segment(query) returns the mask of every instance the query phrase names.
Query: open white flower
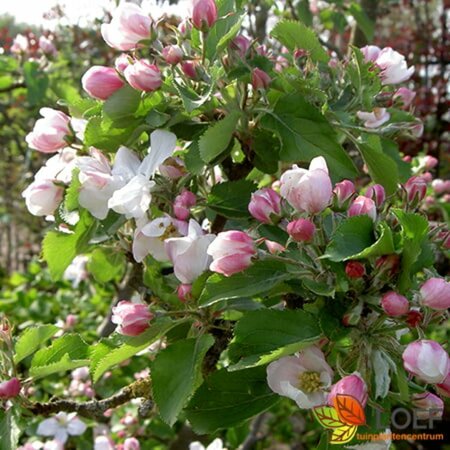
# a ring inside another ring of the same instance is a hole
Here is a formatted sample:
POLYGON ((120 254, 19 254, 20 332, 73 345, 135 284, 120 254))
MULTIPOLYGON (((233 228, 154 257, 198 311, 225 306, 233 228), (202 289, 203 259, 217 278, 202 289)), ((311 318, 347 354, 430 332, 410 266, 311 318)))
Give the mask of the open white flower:
POLYGON ((217 438, 213 441, 205 448, 205 446, 198 441, 192 442, 189 446, 189 450, 225 450, 227 449, 223 447, 223 443, 221 439, 217 438))
POLYGON ((323 352, 316 346, 311 346, 296 355, 284 357, 269 364, 267 368, 267 379, 269 386, 272 390, 280 395, 288 397, 295 401, 300 408, 309 409, 326 403, 326 391, 331 385, 333 375, 333 371, 326 361, 323 352))
POLYGON ((37 430, 37 434, 43 436, 53 436, 55 440, 65 444, 69 436, 77 436, 83 434, 87 428, 86 424, 79 419, 76 415, 76 413, 72 413, 68 414, 64 412, 60 412, 53 417, 46 419, 40 423, 37 430))

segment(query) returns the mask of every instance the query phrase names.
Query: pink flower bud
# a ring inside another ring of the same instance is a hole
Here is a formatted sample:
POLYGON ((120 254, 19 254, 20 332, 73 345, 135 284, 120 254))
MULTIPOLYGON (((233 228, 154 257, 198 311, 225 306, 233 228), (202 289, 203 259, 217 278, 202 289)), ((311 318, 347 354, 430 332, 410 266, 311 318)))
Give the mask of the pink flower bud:
POLYGON ((379 257, 376 261, 375 265, 376 269, 378 269, 380 273, 388 273, 390 276, 395 274, 398 270, 400 262, 399 256, 395 254, 386 255, 379 257))
POLYGON ((308 242, 312 240, 314 236, 316 229, 314 223, 307 219, 299 219, 291 222, 287 225, 287 232, 295 241, 300 242, 308 242))
POLYGON ((450 308, 450 283, 442 278, 431 278, 422 285, 420 289, 421 299, 422 304, 436 310, 445 310, 450 308))
POLYGON ((111 320, 114 323, 118 325, 117 332, 123 335, 130 336, 136 336, 144 332, 149 326, 149 321, 153 318, 153 314, 149 311, 147 306, 142 304, 137 304, 127 301, 121 300, 116 307, 111 308, 113 313, 111 320))
POLYGON ((186 19, 181 21, 177 28, 182 37, 188 37, 192 29, 192 26, 190 22, 186 19))
POLYGON ((27 52, 29 48, 29 44, 28 37, 21 34, 17 34, 14 39, 10 49, 11 53, 19 54, 27 52))
POLYGON ((25 139, 30 148, 35 149, 44 153, 53 153, 66 146, 65 137, 71 133, 69 126, 70 118, 65 114, 59 111, 49 108, 40 108, 40 114, 44 117, 36 121, 33 131, 28 134, 25 139))
POLYGON ((235 38, 234 38, 230 45, 230 47, 234 50, 236 50, 241 58, 244 58, 248 51, 250 47, 251 41, 246 37, 242 35, 239 35, 235 38))
POLYGON ((373 45, 368 45, 360 49, 364 57, 366 63, 367 62, 375 62, 379 55, 381 51, 382 50, 378 47, 373 45))
POLYGON ((127 438, 124 442, 123 450, 140 450, 140 446, 139 442, 136 438, 132 437, 131 438, 127 438))
POLYGON ((350 278, 355 279, 362 278, 366 273, 365 266, 361 263, 358 261, 348 261, 345 268, 346 275, 350 278))
POLYGON ((402 356, 404 368, 411 374, 428 383, 435 384, 441 383, 445 380, 450 368, 450 363, 448 354, 437 342, 430 340, 418 340, 409 344, 404 351, 402 356))
POLYGON ((264 242, 269 252, 274 255, 284 252, 286 249, 285 247, 280 244, 276 242, 272 241, 266 239, 264 242))
POLYGON ((78 320, 77 316, 72 314, 68 314, 65 321, 65 329, 71 329, 75 326, 78 321, 78 320))
POLYGON ((128 2, 122 2, 118 8, 114 11, 112 19, 109 24, 102 24, 101 29, 101 33, 103 38, 108 45, 119 50, 126 51, 136 48, 139 41, 150 38, 151 34, 151 26, 152 22, 149 16, 136 4, 128 2))
POLYGON ((292 207, 299 211, 303 211, 312 214, 316 214, 324 210, 330 203, 332 195, 332 187, 331 180, 328 174, 328 168, 324 157, 316 157, 311 162, 308 170, 300 168, 294 164, 291 170, 287 170, 282 176, 280 180, 281 184, 280 192, 282 197, 286 199, 292 207))
POLYGON ((427 420, 431 418, 441 418, 443 414, 444 408, 444 402, 437 396, 428 392, 424 392, 426 393, 414 394, 412 397, 412 403, 415 409, 416 415, 418 419, 423 420, 427 420))
POLYGON ((57 52, 56 48, 53 43, 50 39, 44 36, 40 36, 39 41, 39 47, 42 52, 47 55, 51 55, 55 56, 57 52))
POLYGON ((252 257, 256 255, 255 245, 252 238, 244 232, 233 230, 219 233, 215 240, 208 246, 207 253, 212 256, 213 260, 210 266, 210 270, 216 272, 221 273, 226 276, 230 276, 246 269, 250 266, 252 257))
POLYGON ((422 122, 418 123, 417 123, 410 128, 410 130, 413 135, 414 136, 418 138, 422 137, 422 136, 424 132, 424 126, 422 122))
POLYGON ((177 289, 177 295, 180 301, 185 302, 189 300, 191 296, 190 294, 192 290, 192 285, 190 284, 180 284, 177 289))
POLYGON ((181 67, 183 72, 187 77, 191 79, 196 80, 199 78, 198 69, 198 63, 195 61, 186 61, 182 63, 181 67))
POLYGON ((360 215, 368 215, 375 222, 377 214, 376 211, 376 207, 375 202, 371 199, 367 197, 363 196, 358 196, 352 203, 350 207, 347 212, 349 217, 360 215))
POLYGON ((353 182, 349 180, 344 180, 336 184, 333 192, 335 193, 338 208, 343 208, 355 192, 355 188, 353 182))
POLYGON ((358 400, 360 404, 364 407, 366 404, 368 396, 366 383, 358 372, 356 372, 351 375, 344 377, 331 387, 331 391, 328 395, 327 402, 329 405, 333 405, 333 400, 338 394, 351 396, 358 400))
POLYGON ((251 200, 248 206, 248 210, 253 217, 263 223, 267 224, 272 223, 272 215, 278 216, 281 211, 281 198, 277 192, 270 188, 264 188, 252 193, 251 200))
POLYGON ((426 194, 427 189, 427 185, 426 181, 423 177, 417 176, 413 176, 407 180, 404 186, 407 194, 407 198, 408 202, 413 203, 417 203, 423 200, 426 194))
POLYGON ((434 190, 438 195, 450 192, 450 180, 443 180, 438 178, 438 179, 433 180, 432 185, 432 186, 434 190))
POLYGON ((52 215, 63 199, 64 188, 56 184, 51 180, 36 180, 26 188, 22 193, 22 197, 24 197, 28 209, 30 213, 36 216, 43 216, 52 215))
POLYGON ((381 300, 381 306, 387 315, 392 317, 401 316, 407 314, 409 310, 409 303, 407 299, 403 296, 393 291, 391 291, 384 294, 381 300))
POLYGON ((186 174, 186 172, 183 160, 177 157, 170 157, 163 163, 165 164, 160 165, 158 169, 161 175, 172 180, 176 180, 186 174))
POLYGON ((385 191, 383 186, 378 184, 369 187, 366 192, 365 196, 372 199, 375 203, 378 208, 380 208, 384 202, 386 197, 385 191))
POLYGON ((12 378, 7 381, 3 381, 0 385, 0 399, 8 399, 13 398, 19 395, 21 388, 21 384, 20 382, 16 377, 12 378))
POLYGON ((163 48, 162 53, 164 59, 167 63, 171 65, 175 65, 179 63, 183 60, 183 52, 181 48, 177 45, 171 45, 163 48))
POLYGON ((414 72, 414 67, 407 68, 405 57, 388 46, 380 51, 376 59, 376 65, 381 69, 380 76, 383 85, 394 84, 398 84, 408 80, 414 72))
POLYGON ((449 371, 446 377, 442 382, 437 384, 436 388, 439 394, 446 397, 450 397, 450 368, 449 371))
POLYGON ((401 87, 394 93, 393 98, 393 102, 397 101, 402 104, 403 107, 406 108, 410 106, 416 95, 417 94, 413 91, 405 87, 401 87))
POLYGON ((364 126, 367 128, 377 128, 389 121, 390 117, 390 113, 384 108, 374 108, 373 112, 368 112, 358 111, 357 116, 360 120, 364 121, 364 126))
POLYGON ((401 159, 404 161, 408 163, 411 163, 412 161, 412 157, 410 155, 406 155, 401 159))
POLYGON ((406 321, 409 326, 409 327, 414 328, 418 326, 422 321, 423 319, 423 314, 419 311, 415 310, 411 310, 407 313, 407 317, 406 321))
POLYGON ((174 213, 177 219, 182 220, 187 220, 190 214, 190 208, 196 205, 196 196, 191 192, 185 189, 184 189, 182 193, 176 197, 173 205, 174 213))
POLYGON ((116 69, 102 66, 93 66, 84 74, 81 80, 83 89, 92 97, 102 100, 106 100, 110 96, 119 89, 124 86, 124 83, 115 70, 116 69))
POLYGON ((271 79, 269 75, 265 72, 259 68, 255 68, 252 72, 252 85, 255 90, 263 89, 267 89, 271 83, 271 79))
POLYGON ((122 75, 125 70, 131 63, 130 57, 126 54, 121 54, 120 56, 115 59, 115 67, 116 71, 122 75))
POLYGON ((127 81, 134 89, 149 92, 159 89, 162 83, 161 73, 157 66, 153 64, 150 64, 148 60, 137 60, 134 64, 130 64, 124 71, 124 75, 127 81))
POLYGON ((197 29, 204 31, 206 31, 212 27, 217 20, 218 16, 217 8, 216 4, 214 0, 193 0, 192 22, 197 29))

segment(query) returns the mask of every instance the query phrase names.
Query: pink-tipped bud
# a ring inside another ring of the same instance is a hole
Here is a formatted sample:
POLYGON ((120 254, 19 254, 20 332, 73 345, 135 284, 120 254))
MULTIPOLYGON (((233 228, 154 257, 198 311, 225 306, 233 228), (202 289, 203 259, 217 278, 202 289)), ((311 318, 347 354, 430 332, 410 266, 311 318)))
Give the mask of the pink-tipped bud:
POLYGON ((194 80, 198 80, 199 78, 198 63, 195 61, 186 61, 182 63, 181 67, 184 74, 189 78, 194 80))
POLYGON ((136 304, 129 301, 120 301, 112 310, 113 314, 111 320, 113 323, 118 325, 117 332, 123 335, 130 336, 136 336, 144 332, 149 326, 149 321, 153 318, 153 314, 149 311, 147 306, 142 304, 136 304))
POLYGON ((450 369, 446 377, 442 382, 437 384, 436 388, 438 392, 441 396, 449 397, 450 399, 450 369))
POLYGON ((426 393, 414 394, 412 397, 412 403, 414 407, 417 418, 421 420, 427 420, 431 418, 438 419, 442 417, 444 409, 444 402, 437 396, 428 392, 424 392, 426 393))
POLYGON ((438 178, 438 179, 433 180, 432 185, 434 192, 439 195, 444 194, 450 192, 450 180, 443 180, 438 178))
POLYGON ((426 194, 427 189, 427 185, 426 180, 422 177, 418 176, 414 176, 407 180, 404 186, 405 190, 406 190, 408 202, 416 204, 423 200, 426 194))
POLYGON ((186 171, 183 160, 177 157, 171 157, 165 160, 164 164, 160 165, 158 169, 161 175, 172 180, 176 180, 180 178, 187 173, 186 171))
POLYGON ((214 0, 193 0, 193 4, 192 17, 191 19, 193 24, 198 30, 205 31, 209 30, 214 24, 217 20, 218 16, 217 6, 214 0))
POLYGON ((250 47, 251 41, 246 37, 242 35, 240 35, 233 39, 233 40, 230 45, 231 49, 235 50, 239 55, 242 58, 244 58, 248 51, 250 47))
POLYGON ((356 279, 362 278, 366 273, 365 266, 361 263, 358 261, 348 261, 346 265, 345 270, 346 274, 349 278, 356 279))
POLYGON ((133 437, 125 439, 123 447, 123 450, 140 450, 140 444, 138 440, 136 438, 133 437))
POLYGON ((157 66, 148 62, 147 60, 140 60, 130 65, 124 70, 124 75, 127 81, 134 89, 149 92, 159 89, 162 83, 161 73, 157 66))
POLYGON ((398 103, 405 108, 409 107, 413 101, 416 95, 417 94, 413 91, 405 87, 401 87, 394 93, 393 97, 393 101, 398 103))
POLYGON ((14 377, 7 381, 0 383, 0 399, 8 399, 13 398, 19 395, 21 389, 21 385, 20 381, 16 378, 14 377))
POLYGON ((164 59, 167 63, 171 65, 175 65, 179 63, 183 60, 183 52, 181 48, 177 45, 171 45, 163 48, 162 53, 164 59))
POLYGON ((255 90, 259 90, 262 89, 264 90, 268 88, 271 82, 271 78, 267 73, 262 70, 258 68, 254 68, 252 72, 252 85, 255 90))
POLYGON ((173 205, 174 213, 177 219, 184 221, 187 220, 190 214, 190 208, 196 205, 196 196, 191 192, 185 189, 184 189, 182 193, 176 197, 173 205))
POLYGON ((384 311, 388 316, 395 317, 404 315, 408 313, 409 309, 409 303, 407 299, 403 296, 393 291, 391 291, 384 294, 381 300, 381 306, 384 311))
POLYGON ((287 226, 287 232, 295 241, 300 242, 308 242, 312 240, 315 234, 316 228, 313 222, 307 219, 299 219, 290 222, 287 226))
POLYGON ((359 373, 357 371, 351 375, 344 377, 331 387, 331 390, 328 396, 327 401, 329 405, 333 405, 333 400, 338 394, 351 396, 358 400, 360 404, 364 407, 366 404, 368 396, 367 391, 367 386, 365 382, 359 373))
POLYGON ((411 163, 412 161, 412 157, 409 155, 405 155, 402 159, 403 161, 407 163, 411 163))
POLYGON ((272 241, 266 239, 264 242, 269 252, 274 255, 284 252, 286 249, 285 247, 280 244, 276 242, 272 241))
POLYGON ((65 321, 65 329, 71 329, 77 324, 78 320, 77 316, 72 314, 68 314, 65 321))
POLYGON ((251 200, 248 206, 248 210, 253 217, 263 223, 267 224, 272 223, 273 216, 278 216, 281 212, 281 198, 277 192, 270 188, 264 188, 252 193, 251 200))
POLYGON ((371 199, 367 197, 363 196, 358 196, 352 203, 347 212, 349 217, 360 215, 368 215, 375 222, 377 214, 376 210, 376 206, 375 202, 371 199))
POLYGON ((365 196, 372 199, 375 203, 378 208, 380 208, 383 204, 386 198, 385 190, 383 186, 379 184, 375 184, 375 185, 369 187, 366 192, 365 196))
POLYGON ((122 74, 129 65, 132 64, 130 57, 126 54, 121 54, 120 56, 115 59, 115 67, 116 71, 122 74))
POLYGON ((119 89, 124 86, 124 83, 114 68, 99 66, 93 66, 84 74, 81 80, 83 89, 92 97, 97 99, 104 100, 108 98, 119 89))
POLYGON ((423 315, 420 311, 414 310, 410 310, 407 314, 407 316, 406 321, 410 328, 414 328, 421 324, 421 323, 423 319, 423 315))
POLYGON ((180 301, 184 303, 188 301, 191 297, 192 285, 190 284, 180 284, 177 289, 177 295, 180 301))
POLYGON ((447 352, 443 349, 441 345, 434 341, 430 340, 417 340, 408 345, 402 355, 404 368, 411 374, 428 383, 435 384, 442 383, 445 379, 450 369, 450 361, 447 352))
POLYGON ((216 272, 220 273, 226 276, 230 276, 234 274, 246 270, 251 264, 252 257, 256 255, 255 245, 252 238, 244 232, 240 231, 232 230, 219 233, 214 241, 208 246, 207 253, 212 256, 213 260, 210 266, 210 270, 216 272))
POLYGON ((387 273, 390 275, 394 275, 398 270, 400 262, 399 256, 395 254, 386 255, 379 257, 376 261, 375 265, 376 269, 378 269, 380 273, 387 273))
POLYGON ((355 192, 355 187, 352 181, 348 180, 343 180, 335 185, 334 192, 336 200, 337 206, 340 209, 348 207, 348 202, 355 192))
POLYGON ((427 170, 430 170, 436 167, 438 163, 438 159, 430 155, 426 155, 424 159, 424 165, 427 170))
POLYGON ((54 56, 57 54, 57 50, 52 40, 44 36, 40 36, 38 44, 40 49, 44 54, 54 56))
POLYGON ((421 299, 422 304, 436 310, 445 310, 450 308, 450 283, 442 278, 431 278, 422 285, 420 289, 421 299))

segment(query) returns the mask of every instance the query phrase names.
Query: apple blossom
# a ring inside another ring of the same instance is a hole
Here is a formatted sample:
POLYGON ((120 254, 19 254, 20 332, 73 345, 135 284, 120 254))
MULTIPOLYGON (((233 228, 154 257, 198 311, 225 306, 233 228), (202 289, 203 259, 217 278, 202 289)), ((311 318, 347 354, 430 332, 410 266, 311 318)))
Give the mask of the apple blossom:
POLYGON ((168 255, 174 266, 174 272, 176 277, 184 284, 190 284, 198 278, 209 266, 211 258, 207 252, 209 246, 215 237, 213 234, 205 234, 200 225, 192 218, 189 222, 188 236, 175 238, 170 238, 165 241, 166 250, 168 255))
POLYGON ((260 89, 267 89, 269 86, 271 82, 271 78, 267 73, 262 70, 258 68, 254 68, 252 72, 252 76, 251 81, 253 88, 257 90, 260 89))
POLYGON ((277 192, 270 188, 263 188, 252 193, 250 202, 248 206, 248 210, 253 217, 259 221, 267 224, 272 223, 272 216, 279 216, 281 212, 281 198, 277 192))
POLYGON ((183 160, 177 157, 169 157, 164 163, 160 165, 158 169, 161 175, 167 178, 173 180, 177 180, 187 173, 185 167, 183 160))
POLYGON ((88 273, 86 267, 90 257, 83 255, 77 255, 72 261, 70 265, 66 269, 63 275, 63 279, 67 280, 72 282, 72 287, 77 288, 82 281, 88 278, 88 273))
POLYGON ((205 446, 198 441, 192 442, 189 446, 189 450, 227 450, 227 449, 223 447, 223 443, 221 439, 217 438, 213 441, 205 448, 205 446))
POLYGON ((114 68, 102 66, 92 66, 83 76, 81 80, 83 89, 92 97, 97 99, 104 100, 108 98, 115 92, 124 86, 124 82, 120 77, 114 68))
POLYGON ((386 47, 381 50, 376 59, 375 63, 381 70, 380 74, 383 85, 394 84, 398 84, 408 80, 414 72, 414 67, 407 68, 405 57, 396 51, 389 47, 386 47))
POLYGON ((199 79, 198 64, 196 61, 186 61, 181 64, 182 72, 189 78, 195 80, 199 79))
POLYGON ((335 187, 333 191, 336 197, 336 201, 338 209, 344 208, 349 200, 355 192, 355 187, 353 182, 349 180, 343 180, 335 185, 335 187))
POLYGON ((208 248, 207 253, 212 256, 213 260, 210 266, 210 270, 216 272, 220 273, 226 276, 230 276, 244 270, 250 266, 252 257, 256 255, 256 251, 253 239, 244 232, 233 230, 219 233, 215 239, 208 248))
POLYGON ((123 450, 140 450, 141 447, 140 446, 139 442, 136 438, 132 437, 130 438, 125 439, 123 447, 123 450))
POLYGON ((305 409, 310 409, 323 404, 326 402, 326 391, 331 385, 333 375, 333 371, 326 361, 324 355, 318 346, 311 346, 293 356, 286 356, 270 363, 267 367, 267 382, 272 391, 280 395, 290 398, 295 401, 300 408, 305 409))
POLYGON ((414 394, 411 399, 417 416, 419 420, 426 420, 430 418, 441 418, 443 414, 444 408, 444 402, 437 396, 429 392, 425 392, 418 394, 414 394))
POLYGON ((410 306, 408 300, 403 296, 392 291, 385 293, 382 297, 381 302, 381 306, 386 314, 392 317, 401 316, 407 314, 410 306))
POLYGON ((411 104, 415 98, 416 94, 415 92, 405 87, 401 87, 394 93, 393 98, 393 102, 397 101, 401 103, 404 108, 408 108, 411 104))
POLYGON ((40 168, 38 172, 35 175, 35 180, 48 180, 61 181, 62 183, 69 184, 72 178, 72 173, 76 163, 76 150, 71 148, 64 148, 47 160, 44 166, 40 168))
POLYGON ((375 222, 377 215, 375 202, 371 199, 367 197, 363 196, 358 196, 351 204, 347 212, 349 217, 360 215, 368 215, 375 222))
POLYGON ((13 377, 6 381, 1 382, 0 385, 0 399, 10 399, 16 397, 20 392, 21 388, 21 384, 17 377, 13 377))
POLYGON ((438 278, 434 277, 429 279, 420 287, 421 301, 422 304, 436 310, 447 310, 450 306, 450 283, 442 278, 438 278))
POLYGON ((287 228, 288 233, 295 241, 300 242, 308 242, 312 240, 315 234, 316 228, 313 222, 307 219, 298 219, 288 223, 287 228))
POLYGON ((237 52, 241 58, 244 58, 248 51, 250 47, 251 43, 250 39, 249 39, 243 35, 237 35, 232 41, 230 45, 232 49, 237 51, 237 52))
POLYGON ((132 62, 131 58, 126 54, 124 53, 120 55, 115 59, 114 66, 117 72, 123 75, 123 73, 128 66, 129 66, 132 62))
POLYGON ((192 15, 191 19, 193 24, 197 29, 205 31, 212 27, 217 20, 218 16, 217 8, 215 0, 193 0, 193 4, 192 15))
POLYGON ((271 254, 275 255, 283 252, 287 249, 285 247, 277 242, 266 239, 264 242, 270 254, 271 254))
POLYGON ((185 302, 190 298, 190 294, 192 290, 192 285, 190 284, 180 284, 177 289, 177 295, 180 300, 180 301, 185 302))
POLYGON ((324 210, 330 203, 332 195, 332 186, 330 178, 328 174, 328 168, 324 157, 315 157, 311 162, 308 170, 300 168, 295 164, 291 170, 286 171, 281 177, 281 187, 280 192, 282 197, 286 199, 292 207, 299 211, 304 211, 312 214, 316 214, 324 210))
POLYGON ((378 208, 380 208, 383 204, 386 198, 386 194, 383 186, 379 184, 376 184, 371 186, 366 190, 365 196, 372 199, 375 203, 378 208))
POLYGON ((103 38, 108 45, 119 50, 126 51, 136 48, 140 40, 150 38, 151 34, 151 28, 152 22, 149 16, 145 14, 141 7, 133 3, 126 2, 122 2, 114 12, 110 24, 102 24, 101 29, 101 33, 103 38))
POLYGON ((450 367, 447 375, 444 380, 436 385, 436 389, 437 391, 441 396, 450 397, 450 367))
POLYGON ((426 181, 423 177, 419 176, 413 176, 407 180, 404 186, 407 194, 407 198, 409 202, 419 202, 424 199, 427 189, 427 185, 426 181))
POLYGON ((28 39, 27 37, 21 34, 17 34, 14 39, 10 48, 10 52, 18 54, 27 52, 29 48, 29 44, 28 39))
POLYGON ((188 220, 190 213, 190 208, 195 206, 197 200, 195 194, 185 189, 175 198, 173 205, 174 213, 178 220, 188 220))
POLYGON ((113 314, 111 319, 112 323, 117 324, 118 326, 116 331, 122 335, 131 336, 136 336, 144 332, 149 326, 149 321, 153 318, 153 314, 149 311, 147 306, 142 304, 133 303, 129 301, 122 300, 114 307, 112 309, 113 314))
POLYGON ((63 199, 64 188, 51 180, 36 180, 28 186, 22 193, 22 197, 25 198, 26 205, 30 213, 36 216, 43 216, 52 215, 63 199))
POLYGON ((365 267, 361 262, 357 261, 350 261, 346 263, 345 271, 347 276, 354 279, 362 278, 366 273, 365 267))
POLYGON ((108 436, 100 435, 95 438, 94 446, 94 450, 115 450, 115 446, 114 441, 110 438, 108 436))
POLYGON ((159 89, 162 83, 161 73, 158 67, 147 60, 142 59, 134 62, 126 67, 124 71, 124 76, 127 81, 134 89, 149 92, 159 89))
POLYGON ((367 386, 364 380, 358 372, 354 372, 353 374, 344 377, 332 386, 327 398, 327 403, 333 406, 333 400, 338 394, 347 395, 351 396, 358 400, 361 405, 365 407, 368 397, 367 390, 367 386))
POLYGON ((37 434, 43 436, 53 436, 58 441, 62 443, 66 442, 69 436, 77 436, 83 434, 87 428, 86 424, 77 417, 75 413, 70 413, 60 412, 53 417, 46 419, 40 423, 37 430, 37 434))
POLYGON ((430 340, 418 340, 409 344, 404 351, 402 356, 404 367, 408 372, 426 382, 435 384, 443 382, 449 371, 450 367, 449 357, 447 353, 437 342, 430 340))
POLYGON ((443 194, 449 192, 450 192, 450 180, 444 180, 438 178, 434 180, 433 180, 431 185, 436 193, 437 194, 443 194))
POLYGON ((375 62, 380 54, 381 50, 380 48, 374 45, 368 45, 360 49, 364 57, 366 63, 367 62, 375 62))
POLYGON ((51 108, 41 108, 40 113, 43 118, 37 120, 34 126, 33 131, 28 134, 25 139, 31 149, 32 148, 44 153, 53 153, 66 146, 67 145, 65 137, 71 133, 69 126, 70 119, 67 115, 60 111, 55 110, 51 108))
POLYGON ((44 54, 49 55, 56 55, 57 51, 56 48, 53 43, 50 39, 44 36, 40 36, 38 43, 40 49, 44 54))
POLYGON ((179 63, 183 60, 183 50, 177 45, 170 45, 165 47, 164 47, 162 51, 162 54, 165 60, 168 64, 175 65, 179 63))
POLYGON ((373 112, 368 112, 358 111, 357 116, 360 120, 364 121, 364 126, 367 128, 377 128, 385 123, 390 120, 390 113, 384 108, 374 108, 373 112))

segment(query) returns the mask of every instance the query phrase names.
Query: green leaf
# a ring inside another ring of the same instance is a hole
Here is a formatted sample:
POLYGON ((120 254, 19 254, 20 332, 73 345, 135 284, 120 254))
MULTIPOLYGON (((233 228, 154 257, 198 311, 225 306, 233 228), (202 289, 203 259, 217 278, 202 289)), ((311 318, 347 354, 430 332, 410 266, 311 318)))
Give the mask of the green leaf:
POLYGON ((78 199, 81 183, 78 176, 79 172, 79 168, 73 169, 72 178, 69 187, 65 190, 64 206, 66 210, 70 212, 78 209, 79 205, 78 199))
POLYGON ((411 279, 414 271, 415 265, 422 253, 422 248, 426 240, 429 226, 426 218, 418 214, 412 213, 408 213, 400 209, 392 209, 391 211, 395 214, 402 228, 403 247, 401 259, 401 270, 398 284, 400 292, 404 293, 411 287, 412 283, 411 279))
POLYGON ((356 3, 351 3, 349 7, 349 11, 356 21, 359 27, 362 31, 366 37, 368 42, 372 42, 374 37, 375 25, 373 21, 369 17, 365 11, 360 4, 356 3))
POLYGON ((290 20, 281 20, 272 30, 271 35, 290 50, 293 51, 300 49, 308 51, 312 60, 316 62, 329 62, 330 57, 322 46, 315 32, 302 23, 290 20))
POLYGON ((19 426, 20 413, 17 407, 10 407, 7 409, 0 408, 0 443, 1 450, 16 450, 18 447, 19 438, 21 433, 21 430, 19 426))
POLYGON ((88 346, 80 336, 76 334, 66 334, 61 337, 53 341, 51 345, 38 351, 34 356, 31 363, 30 374, 35 379, 43 377, 56 372, 71 370, 78 367, 84 366, 89 364, 88 355, 88 346))
POLYGON ((240 112, 236 111, 230 114, 223 119, 215 123, 207 129, 207 130, 201 137, 199 141, 199 149, 201 158, 207 163, 209 163, 226 150, 229 145, 240 117, 240 112))
POLYGON ((42 325, 26 328, 19 337, 15 345, 15 353, 14 362, 17 364, 28 356, 35 352, 40 346, 42 344, 53 336, 60 329, 54 325, 48 324, 46 325, 42 325))
POLYGON ((247 312, 238 322, 234 331, 234 338, 229 347, 229 356, 232 361, 238 361, 238 363, 231 366, 228 370, 238 370, 254 366, 264 365, 283 356, 291 354, 311 344, 320 338, 321 331, 317 321, 314 316, 301 310, 286 310, 282 311, 266 309, 247 312))
POLYGON ((125 86, 113 93, 105 102, 103 106, 103 110, 104 114, 113 120, 115 120, 134 115, 138 110, 141 100, 141 93, 128 85, 125 86))
POLYGON ((379 236, 375 243, 357 254, 349 256, 345 259, 360 259, 391 254, 395 252, 395 248, 394 243, 393 236, 390 226, 385 222, 383 222, 378 225, 379 236))
POLYGON ((360 215, 345 219, 337 228, 333 234, 330 242, 327 247, 324 257, 336 262, 343 261, 361 253, 361 252, 374 244, 373 221, 368 215, 360 215))
POLYGON ((362 156, 368 168, 370 175, 375 183, 383 185, 388 195, 395 193, 397 191, 399 179, 397 164, 393 159, 384 153, 378 136, 372 135, 367 136, 366 140, 358 146, 362 156))
POLYGON ((338 141, 334 130, 326 119, 315 107, 304 100, 303 96, 294 93, 290 93, 280 98, 277 103, 273 112, 269 112, 261 118, 261 125, 265 128, 274 131, 278 136, 282 144, 280 155, 282 161, 309 161, 318 156, 323 156, 326 160, 332 176, 343 178, 353 178, 357 173, 352 161, 338 141))
POLYGON ((219 370, 208 377, 197 391, 187 407, 187 417, 193 428, 199 434, 211 433, 219 429, 232 427, 268 409, 277 403, 280 398, 271 391, 267 384, 266 371, 263 366, 236 372, 229 372, 225 369, 219 370))
POLYGON ((218 274, 213 274, 207 281, 199 300, 199 307, 209 306, 221 300, 244 298, 266 293, 271 289, 283 281, 293 276, 288 273, 285 266, 278 261, 268 260, 257 261, 249 268, 245 271, 228 277, 218 274))
POLYGON ((43 258, 47 263, 51 275, 54 280, 62 278, 65 270, 77 255, 87 251, 89 241, 96 229, 96 223, 92 217, 84 210, 80 215, 80 219, 74 228, 73 233, 66 233, 55 231, 49 231, 45 236, 43 242, 43 258))
POLYGON ((225 217, 238 219, 241 218, 249 217, 248 205, 250 201, 252 192, 256 191, 257 187, 252 181, 246 180, 240 180, 236 181, 230 181, 217 184, 212 188, 208 198, 208 206, 217 213, 225 217))
POLYGON ((38 62, 32 61, 26 61, 23 65, 23 70, 25 81, 27 88, 27 99, 31 106, 34 106, 42 103, 45 97, 49 82, 47 74, 42 70, 41 70, 38 62))
POLYGON ((190 144, 184 157, 184 161, 186 165, 187 170, 194 175, 198 175, 202 174, 205 164, 200 155, 199 148, 199 144, 197 139, 190 144))
POLYGON ((153 397, 159 409, 160 414, 164 421, 170 425, 174 424, 179 414, 190 398, 202 381, 201 368, 203 359, 207 351, 214 344, 214 338, 209 335, 204 335, 196 339, 189 339, 178 341, 168 347, 159 353, 151 365, 153 397))
POLYGON ((207 91, 202 95, 197 94, 197 92, 191 88, 180 84, 176 81, 172 81, 174 86, 178 92, 183 102, 183 104, 187 112, 190 113, 201 106, 210 99, 212 93, 215 86, 214 82, 209 84, 207 91))
MULTIPOLYGON (((91 367, 93 382, 96 383, 104 373, 112 367, 130 358, 146 348, 155 341, 160 338, 178 323, 173 322, 168 318, 163 317, 153 321, 148 329, 140 335, 135 337, 125 338, 125 342, 121 346, 110 351, 100 358, 96 358, 95 362, 91 367)), ((99 349, 95 347, 89 351, 96 353, 99 349)), ((103 342, 102 347, 106 351, 105 345, 108 345, 103 342)))
POLYGON ((256 168, 265 173, 273 174, 278 171, 280 156, 279 157, 280 149, 280 140, 270 132, 266 130, 262 130, 256 129, 252 137, 252 141, 251 148, 254 153, 254 159, 252 161, 256 168))
POLYGON ((95 279, 101 283, 105 283, 119 277, 124 273, 126 266, 126 258, 124 254, 117 250, 106 248, 97 248, 92 252, 88 266, 88 271, 93 275, 95 279))

